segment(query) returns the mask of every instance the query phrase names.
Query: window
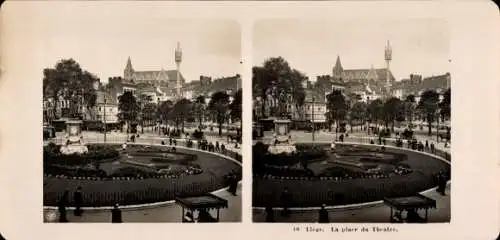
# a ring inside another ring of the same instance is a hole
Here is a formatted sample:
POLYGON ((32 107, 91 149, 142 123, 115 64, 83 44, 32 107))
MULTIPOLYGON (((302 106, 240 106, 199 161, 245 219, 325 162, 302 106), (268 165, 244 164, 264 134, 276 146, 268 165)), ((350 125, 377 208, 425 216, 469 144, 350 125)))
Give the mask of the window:
POLYGON ((99 107, 99 111, 102 111, 101 107, 99 107))

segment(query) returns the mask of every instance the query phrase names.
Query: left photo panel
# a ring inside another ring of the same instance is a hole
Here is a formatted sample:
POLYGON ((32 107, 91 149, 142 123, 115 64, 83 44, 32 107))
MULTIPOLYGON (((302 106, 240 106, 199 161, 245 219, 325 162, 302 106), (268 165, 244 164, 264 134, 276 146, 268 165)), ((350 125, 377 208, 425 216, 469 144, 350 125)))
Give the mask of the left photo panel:
POLYGON ((193 19, 141 18, 124 22, 124 16, 112 18, 113 13, 94 16, 77 12, 70 14, 56 13, 38 24, 44 32, 39 40, 42 50, 38 76, 43 80, 43 206, 44 222, 101 222, 116 223, 139 222, 240 222, 242 213, 241 180, 242 176, 241 151, 242 108, 241 59, 241 31, 238 21, 223 19, 193 19))

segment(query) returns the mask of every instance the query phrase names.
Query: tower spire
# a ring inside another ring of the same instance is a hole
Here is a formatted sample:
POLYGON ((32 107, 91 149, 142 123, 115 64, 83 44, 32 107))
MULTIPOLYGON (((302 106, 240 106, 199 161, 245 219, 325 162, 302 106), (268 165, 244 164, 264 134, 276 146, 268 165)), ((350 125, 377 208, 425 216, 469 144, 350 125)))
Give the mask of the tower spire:
POLYGON ((340 56, 338 54, 337 57, 335 65, 332 71, 332 76, 335 81, 341 80, 343 71, 343 68, 340 60, 340 56))
POLYGON ((180 65, 182 61, 182 50, 180 44, 180 42, 177 42, 177 45, 175 51, 175 60, 177 69, 176 78, 176 93, 178 98, 181 98, 182 96, 181 88, 182 88, 180 69, 180 65))
POLYGON ((132 65, 130 55, 127 60, 126 66, 124 72, 124 79, 131 80, 133 77, 134 71, 132 65))
POLYGON ((387 40, 387 44, 385 48, 385 52, 386 70, 386 88, 387 94, 390 94, 391 82, 390 62, 392 59, 392 48, 389 40, 387 40))

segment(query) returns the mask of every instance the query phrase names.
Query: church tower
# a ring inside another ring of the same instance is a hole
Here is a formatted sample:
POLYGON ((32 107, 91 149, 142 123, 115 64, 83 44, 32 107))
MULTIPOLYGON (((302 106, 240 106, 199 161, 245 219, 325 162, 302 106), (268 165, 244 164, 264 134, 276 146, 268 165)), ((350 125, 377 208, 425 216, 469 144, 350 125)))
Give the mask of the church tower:
POLYGON ((182 86, 180 72, 180 65, 182 61, 182 50, 179 42, 177 42, 177 46, 175 50, 175 61, 177 69, 176 82, 176 94, 178 98, 181 98, 182 96, 182 92, 181 90, 182 86))
POLYGON ((385 48, 385 52, 386 70, 386 90, 388 94, 390 94, 391 82, 390 66, 390 62, 392 59, 392 47, 390 44, 389 39, 385 48))
POLYGON ((131 63, 131 59, 129 55, 127 62, 124 72, 124 79, 128 80, 132 80, 133 79, 134 71, 131 63))
POLYGON ((338 55, 337 58, 336 63, 332 70, 332 80, 336 82, 342 82, 343 70, 343 68, 340 61, 340 57, 338 55))

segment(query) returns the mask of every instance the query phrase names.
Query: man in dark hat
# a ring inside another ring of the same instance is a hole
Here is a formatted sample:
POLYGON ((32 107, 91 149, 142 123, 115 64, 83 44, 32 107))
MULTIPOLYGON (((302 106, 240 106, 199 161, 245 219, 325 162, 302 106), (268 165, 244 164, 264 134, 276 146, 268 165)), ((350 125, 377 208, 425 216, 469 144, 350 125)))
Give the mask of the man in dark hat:
POLYGON ((289 210, 288 208, 290 200, 291 197, 287 187, 285 187, 285 188, 281 195, 281 202, 283 207, 282 216, 286 217, 287 216, 289 215, 289 210))
POLYGON ((122 214, 120 209, 119 208, 119 204, 117 203, 111 211, 112 217, 112 223, 122 223, 122 214))
POLYGON ((66 208, 69 203, 69 199, 68 198, 69 192, 66 190, 61 198, 58 203, 59 218, 59 222, 68 222, 66 208))
POLYGON ((329 218, 328 213, 325 207, 327 206, 324 203, 321 207, 321 208, 319 212, 319 223, 329 223, 329 218))
POLYGON ((76 191, 74 193, 73 198, 75 205, 74 215, 77 216, 81 216, 82 214, 81 205, 82 207, 83 201, 83 196, 81 190, 81 186, 78 186, 76 191))
POLYGON ((272 222, 276 221, 274 219, 274 212, 271 206, 267 206, 265 209, 266 215, 266 222, 272 222))

